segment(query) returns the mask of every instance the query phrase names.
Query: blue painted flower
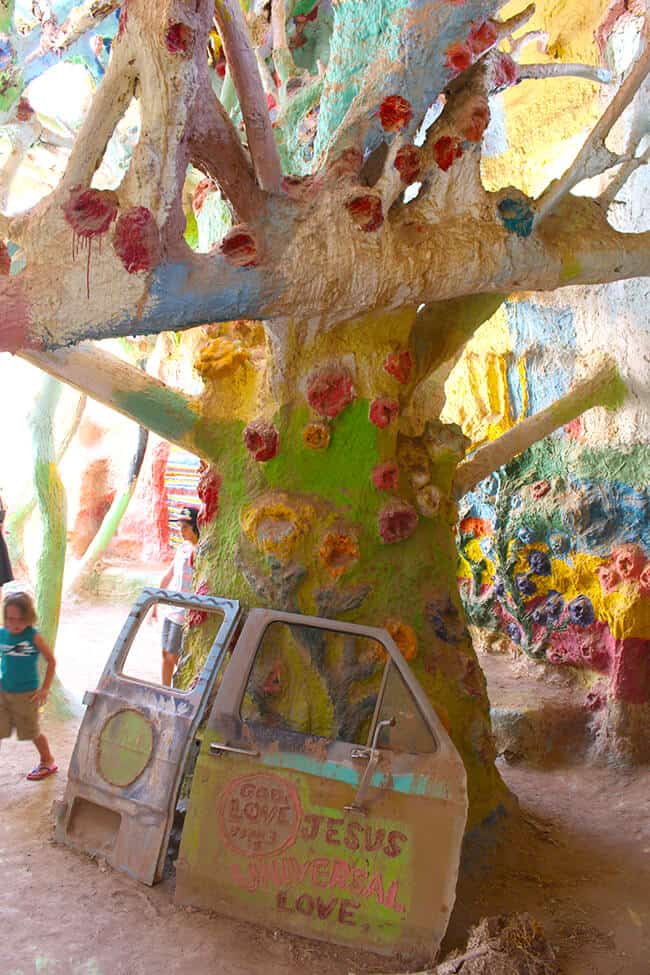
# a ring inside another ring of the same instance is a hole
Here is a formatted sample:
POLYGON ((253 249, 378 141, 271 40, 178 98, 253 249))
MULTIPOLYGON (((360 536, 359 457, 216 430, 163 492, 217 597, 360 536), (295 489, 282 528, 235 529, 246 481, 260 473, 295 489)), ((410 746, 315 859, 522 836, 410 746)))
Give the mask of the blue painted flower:
POLYGON ((554 590, 549 590, 545 606, 548 621, 552 623, 558 623, 564 609, 564 599, 558 591, 554 590))
POLYGON ((500 201, 497 207, 500 218, 507 229, 513 232, 520 237, 528 237, 532 233, 534 218, 534 212, 528 203, 525 199, 517 199, 510 197, 506 197, 500 201))
POLYGON ((499 598, 504 598, 506 594, 506 588, 505 583, 503 579, 495 575, 493 586, 495 595, 499 598))
POLYGON ((536 541, 536 534, 528 525, 521 525, 517 531, 517 535, 520 541, 525 545, 529 545, 536 541))
POLYGON ((557 531, 549 533, 548 540, 548 544, 551 551, 555 557, 559 557, 569 552, 571 545, 569 536, 563 532, 557 531))
POLYGON ((518 573, 515 577, 515 583, 518 590, 523 596, 533 596, 537 590, 537 587, 534 581, 525 573, 518 573))
POLYGON ((493 555, 494 551, 494 543, 492 538, 488 536, 484 536, 480 541, 479 545, 481 550, 482 554, 489 558, 493 555))
POLYGON ((592 603, 588 597, 584 595, 580 595, 569 603, 568 610, 572 622, 580 626, 589 626, 595 619, 595 614, 592 603))
POLYGON ((0 71, 4 71, 11 66, 13 60, 14 52, 13 48, 10 42, 7 38, 0 38, 0 71))
POLYGON ((507 623, 506 629, 508 634, 513 641, 518 644, 521 644, 522 640, 522 633, 520 628, 518 624, 514 622, 507 623))
POLYGON ((545 625, 547 622, 547 611, 545 606, 540 605, 533 610, 531 614, 531 618, 533 622, 538 625, 545 625))
POLYGON ((521 495, 515 493, 511 497, 510 502, 511 500, 511 506, 512 510, 517 510, 522 507, 523 503, 523 499, 522 499, 521 495))
POLYGON ((531 572, 536 575, 543 576, 548 576, 551 572, 551 564, 548 555, 542 551, 537 549, 533 549, 528 552, 528 562, 531 572))

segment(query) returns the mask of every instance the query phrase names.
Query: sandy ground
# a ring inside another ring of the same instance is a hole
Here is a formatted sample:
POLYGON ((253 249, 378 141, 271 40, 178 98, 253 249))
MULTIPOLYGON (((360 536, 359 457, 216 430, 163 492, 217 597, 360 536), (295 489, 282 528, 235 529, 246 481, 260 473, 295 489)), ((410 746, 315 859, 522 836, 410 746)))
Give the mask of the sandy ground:
MULTIPOLYGON (((51 803, 64 792, 66 764, 74 743, 76 723, 56 724, 46 718, 46 726, 61 768, 60 774, 40 783, 28 783, 23 776, 34 761, 30 744, 3 741, 0 755, 0 975, 181 975, 236 975, 302 973, 341 975, 386 970, 386 965, 318 944, 174 906, 171 879, 149 890, 96 861, 51 843, 51 803)), ((650 770, 564 769, 543 770, 504 765, 501 772, 520 802, 521 815, 507 818, 472 852, 471 865, 464 870, 446 946, 464 945, 468 927, 483 915, 526 910, 542 922, 566 975, 650 975, 650 770)), ((85 688, 93 686, 125 617, 125 607, 105 605, 66 607, 58 648, 59 674, 79 699, 85 688)), ((144 629, 138 658, 144 675, 152 677, 158 672, 158 628, 144 629)))

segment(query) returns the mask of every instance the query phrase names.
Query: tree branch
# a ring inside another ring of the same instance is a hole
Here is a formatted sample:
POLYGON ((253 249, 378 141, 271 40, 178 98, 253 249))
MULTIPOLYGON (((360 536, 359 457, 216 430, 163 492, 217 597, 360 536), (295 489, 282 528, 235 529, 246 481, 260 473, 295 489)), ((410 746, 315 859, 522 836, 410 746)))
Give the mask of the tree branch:
POLYGON ((630 103, 650 70, 650 45, 646 45, 630 72, 589 136, 570 167, 560 179, 553 181, 536 201, 536 222, 541 222, 574 187, 585 179, 598 175, 622 161, 620 157, 609 150, 605 145, 605 141, 615 123, 630 103))
POLYGON ((634 171, 650 162, 650 147, 638 156, 632 155, 623 162, 621 164, 618 171, 606 188, 597 198, 599 205, 603 208, 605 212, 616 202, 616 197, 634 171))
POLYGON ((222 41, 227 61, 239 99, 247 135, 248 143, 256 174, 262 188, 271 192, 279 191, 282 178, 282 170, 269 115, 265 94, 247 26, 238 0, 220 0, 215 6, 215 19, 222 41))
POLYGON ((495 440, 477 449, 471 458, 462 462, 457 468, 453 484, 454 496, 458 498, 474 487, 486 477, 543 438, 595 406, 614 408, 620 406, 625 396, 625 387, 613 360, 605 357, 599 367, 586 378, 576 383, 569 392, 545 409, 525 419, 495 440))
POLYGON ((535 80, 569 76, 578 77, 602 84, 610 84, 613 80, 612 73, 607 69, 597 66, 572 63, 537 63, 518 65, 518 80, 535 80))
POLYGON ((55 29, 48 31, 44 30, 38 48, 26 58, 25 63, 28 64, 37 59, 51 53, 59 54, 71 46, 95 25, 99 23, 120 6, 121 0, 85 0, 87 1, 71 9, 63 24, 55 29))

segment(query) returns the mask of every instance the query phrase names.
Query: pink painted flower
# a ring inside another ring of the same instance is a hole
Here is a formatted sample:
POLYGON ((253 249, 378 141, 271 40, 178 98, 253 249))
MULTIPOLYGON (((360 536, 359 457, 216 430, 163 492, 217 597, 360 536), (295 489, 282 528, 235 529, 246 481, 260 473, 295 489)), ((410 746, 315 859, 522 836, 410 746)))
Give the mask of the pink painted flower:
POLYGON ((544 479, 534 483, 531 490, 532 496, 534 500, 538 500, 545 496, 550 489, 550 481, 544 479))
POLYGON ((641 592, 646 595, 650 595, 650 561, 647 561, 640 574, 639 581, 641 592))
POLYGON ((397 401, 384 397, 377 397, 371 404, 369 410, 369 420, 376 426, 382 429, 388 427, 393 420, 397 417, 399 410, 399 405, 397 401))
POLYGON ((459 74, 469 68, 472 63, 472 52, 468 43, 455 42, 447 48, 445 54, 445 65, 452 71, 453 75, 459 74))
POLYGON ((487 20, 479 24, 473 26, 468 37, 468 45, 473 55, 477 57, 495 44, 498 36, 497 28, 494 21, 487 20))
POLYGON ((223 238, 219 248, 225 259, 233 265, 244 268, 252 267, 259 264, 256 240, 245 225, 238 225, 230 230, 223 238))
POLYGON ((412 117, 412 111, 410 103, 400 95, 392 95, 385 98, 381 104, 379 112, 381 124, 385 131, 394 132, 399 131, 409 123, 412 117))
POLYGON ((621 581, 621 578, 614 565, 604 565, 599 567, 597 572, 603 592, 606 594, 616 590, 621 581))
POLYGON ((635 579, 639 577, 646 562, 646 557, 643 549, 639 545, 632 543, 628 543, 620 546, 614 550, 611 557, 611 561, 616 570, 623 579, 635 579))
POLYGON ((564 426, 564 431, 571 439, 580 440, 584 432, 584 425, 581 417, 578 417, 564 426))
POLYGON ((502 90, 516 83, 518 79, 518 72, 517 65, 510 55, 500 52, 495 52, 492 67, 491 90, 492 93, 502 90))
POLYGON ((398 352, 390 353, 384 361, 383 366, 384 370, 390 375, 394 377, 400 384, 404 384, 408 382, 411 372, 413 364, 413 359, 410 351, 406 349, 398 352))
POLYGON ((379 530, 382 540, 386 543, 394 543, 406 539, 411 536, 417 527, 418 515, 414 508, 406 502, 399 500, 395 500, 386 505, 379 514, 379 530))
POLYGON ((159 263, 161 256, 161 245, 159 232, 157 224, 149 208, 138 206, 128 210, 119 217, 116 226, 113 242, 114 249, 128 272, 135 273, 142 271, 150 271, 159 263))
POLYGON ((266 462, 276 456, 279 450, 279 433, 275 427, 260 417, 248 424, 243 433, 244 444, 255 461, 266 462))
POLYGON ((398 485, 399 473, 398 465, 393 461, 388 461, 374 467, 372 474, 372 482, 378 490, 387 491, 395 491, 398 485))
POLYGON ((200 528, 210 523, 218 513, 219 503, 219 494, 222 483, 222 477, 212 465, 204 468, 200 475, 197 487, 197 493, 202 503, 201 504, 197 520, 200 528))
POLYGON ((448 136, 443 136, 435 142, 433 149, 435 161, 440 169, 447 172, 455 160, 463 155, 460 139, 448 136))
POLYGON ((4 241, 0 240, 0 276, 8 276, 10 272, 11 260, 7 246, 4 241))
POLYGON ((367 232, 372 232, 380 228, 384 221, 383 211, 381 198, 373 194, 364 194, 353 198, 347 201, 345 206, 354 224, 361 230, 367 232))
POLYGON ((402 181, 405 185, 409 185, 416 181, 420 178, 422 169, 420 150, 416 146, 408 145, 403 147, 397 152, 394 163, 394 167, 398 172, 402 181))
POLYGON ((307 383, 307 398, 310 405, 319 415, 327 417, 334 417, 350 403, 354 400, 356 394, 349 371, 344 367, 330 367, 313 372, 309 377, 307 383))
POLYGON ((63 206, 63 213, 66 221, 72 228, 77 237, 91 239, 107 232, 117 215, 117 196, 111 191, 101 190, 79 186, 75 186, 70 191, 68 199, 63 206))
POLYGON ((193 46, 194 34, 193 30, 186 24, 181 22, 169 22, 165 36, 165 43, 168 51, 173 54, 189 55, 193 46))
MULTIPOLYGON (((187 614, 187 620, 189 628, 194 628, 199 626, 205 622, 209 614, 205 611, 197 609, 190 609, 187 614)), ((211 593, 207 582, 202 582, 196 590, 196 595, 208 595, 211 593)))

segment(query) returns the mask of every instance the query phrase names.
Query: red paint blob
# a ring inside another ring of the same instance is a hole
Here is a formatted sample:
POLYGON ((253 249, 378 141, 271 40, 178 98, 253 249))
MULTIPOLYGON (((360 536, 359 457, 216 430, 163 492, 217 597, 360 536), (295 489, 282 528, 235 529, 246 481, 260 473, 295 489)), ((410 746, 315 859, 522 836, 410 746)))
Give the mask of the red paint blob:
POLYGON ((354 224, 360 229, 366 232, 371 232, 377 230, 383 223, 384 219, 381 199, 377 196, 370 194, 358 196, 346 202, 345 206, 354 224))
POLYGON ((547 479, 543 479, 534 483, 532 486, 531 493, 534 500, 539 500, 547 494, 551 487, 550 483, 547 479))
POLYGON ((477 57, 495 44, 498 37, 498 32, 495 23, 491 20, 487 20, 482 23, 473 26, 468 37, 468 45, 473 55, 477 57))
POLYGON ((279 450, 279 433, 273 425, 262 419, 258 419, 248 424, 243 433, 244 444, 254 460, 261 462, 268 461, 277 455, 279 450))
POLYGON ((204 469, 201 474, 198 482, 197 491, 198 496, 201 500, 201 504, 197 520, 199 527, 202 527, 208 524, 214 519, 218 512, 219 506, 219 494, 222 483, 222 477, 213 466, 209 466, 204 469))
POLYGON ((0 240, 0 276, 7 276, 10 274, 11 260, 7 246, 4 241, 0 240))
POLYGON ((379 514, 379 530, 381 537, 385 543, 394 543, 410 537, 416 529, 418 522, 418 514, 412 506, 402 500, 396 500, 385 506, 379 514))
POLYGON ((377 397, 371 404, 369 410, 369 420, 376 426, 383 429, 389 426, 397 416, 399 411, 399 405, 397 401, 384 397, 377 397))
POLYGON ((461 144, 459 139, 455 137, 443 136, 434 145, 433 149, 436 162, 440 169, 447 172, 455 160, 463 155, 461 144))
POLYGON ((385 131, 394 132, 399 131, 405 127, 410 121, 413 115, 410 103, 406 99, 399 95, 391 95, 384 99, 380 106, 379 113, 381 124, 385 131))
POLYGON ((472 63, 473 58, 471 49, 467 43, 456 42, 448 47, 445 53, 445 63, 455 76, 468 68, 472 63))
POLYGON ((395 491, 398 485, 399 473, 398 465, 393 461, 389 461, 376 466, 372 472, 372 483, 378 490, 387 491, 395 491))
POLYGON ((26 122, 30 120, 34 114, 34 112, 26 96, 21 96, 16 109, 16 117, 18 121, 26 122))
POLYGON ((487 102, 478 101, 472 108, 471 113, 464 123, 462 123, 461 130, 465 139, 472 142, 476 143, 480 142, 490 119, 490 114, 487 102))
POLYGON ((323 369, 311 374, 307 382, 307 398, 310 405, 319 415, 327 417, 334 417, 353 401, 356 395, 349 370, 342 368, 333 367, 328 369, 323 369))
POLYGON ((165 43, 168 51, 173 54, 179 54, 186 55, 190 54, 193 44, 194 32, 188 25, 181 22, 170 22, 167 27, 165 38, 165 43))
POLYGON ((198 216, 200 213, 207 197, 210 193, 216 191, 217 187, 211 178, 207 177, 198 183, 194 191, 192 202, 193 213, 198 216))
MULTIPOLYGON (((187 620, 189 628, 194 628, 205 622, 209 614, 205 611, 197 609, 190 609, 187 614, 187 620)), ((210 590, 208 585, 206 582, 202 582, 195 591, 197 595, 210 595, 210 590)))
POLYGON ((413 359, 410 351, 408 349, 395 352, 389 354, 384 361, 383 366, 384 370, 401 384, 407 383, 409 379, 413 365, 413 359))
POLYGON ((159 263, 161 256, 161 248, 159 231, 156 221, 147 207, 138 206, 128 210, 118 218, 113 240, 114 249, 128 272, 133 273, 144 271, 150 271, 159 263))
POLYGON ((494 92, 502 90, 516 83, 518 79, 518 70, 516 62, 507 54, 500 52, 497 51, 493 63, 490 91, 494 92))
POLYGON ((394 164, 395 169, 397 170, 404 184, 409 185, 420 178, 422 166, 420 150, 415 146, 408 145, 402 148, 397 153, 394 164))
POLYGON ((250 231, 243 225, 239 225, 228 232, 222 240, 219 249, 227 261, 236 266, 244 268, 258 265, 258 258, 256 241, 250 231))
POLYGON ((62 206, 64 217, 73 230, 77 237, 90 239, 107 232, 117 215, 117 204, 114 192, 76 186, 70 190, 68 201, 62 206))

